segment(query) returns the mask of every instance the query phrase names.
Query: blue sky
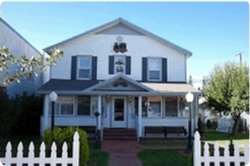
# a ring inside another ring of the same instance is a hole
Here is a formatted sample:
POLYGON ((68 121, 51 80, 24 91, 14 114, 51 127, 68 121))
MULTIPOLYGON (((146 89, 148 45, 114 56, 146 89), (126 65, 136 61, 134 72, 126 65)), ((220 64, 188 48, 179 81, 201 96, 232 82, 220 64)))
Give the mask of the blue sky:
POLYGON ((194 55, 187 60, 188 68, 188 75, 192 75, 194 79, 200 79, 209 74, 215 64, 223 63, 227 61, 239 61, 239 57, 234 56, 240 52, 243 52, 243 61, 249 63, 249 4, 243 1, 241 2, 3 2, 1 5, 1 17, 31 43, 40 51, 46 47, 76 35, 118 18, 121 17, 155 34, 191 51, 194 55))

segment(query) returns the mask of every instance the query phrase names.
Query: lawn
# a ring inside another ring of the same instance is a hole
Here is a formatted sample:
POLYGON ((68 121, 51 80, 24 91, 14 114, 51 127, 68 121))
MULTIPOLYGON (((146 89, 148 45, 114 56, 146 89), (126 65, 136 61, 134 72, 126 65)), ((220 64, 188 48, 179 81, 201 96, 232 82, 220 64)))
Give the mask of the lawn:
MULTIPOLYGON (((167 147, 169 147, 179 145, 186 145, 186 141, 181 140, 183 141, 163 142, 159 142, 155 141, 151 142, 145 142, 139 143, 144 146, 147 146, 149 149, 140 151, 137 155, 138 155, 144 166, 187 166, 189 161, 191 159, 189 155, 183 154, 184 148, 183 151, 167 149, 167 147), (164 146, 165 144, 166 148, 166 149, 159 150, 155 150, 151 149, 150 150, 150 146, 164 146)), ((211 132, 206 132, 204 136, 206 136, 201 140, 213 144, 217 141, 220 144, 224 145, 225 141, 230 141, 231 139, 239 144, 242 144, 249 143, 249 133, 239 133, 234 136, 232 136, 228 133, 222 133, 214 131, 209 131, 211 132)))
POLYGON ((233 136, 228 133, 224 133, 213 131, 209 131, 211 132, 206 132, 203 139, 201 140, 204 141, 205 141, 209 143, 214 144, 216 142, 218 142, 219 145, 224 145, 226 141, 227 142, 230 142, 231 139, 233 142, 237 142, 240 145, 249 144, 249 133, 238 133, 234 136, 233 136))
POLYGON ((181 154, 178 150, 169 150, 165 149, 157 150, 146 149, 139 152, 138 152, 137 156, 139 157, 142 162, 144 166, 187 166, 188 164, 189 159, 189 155, 185 155, 181 154))

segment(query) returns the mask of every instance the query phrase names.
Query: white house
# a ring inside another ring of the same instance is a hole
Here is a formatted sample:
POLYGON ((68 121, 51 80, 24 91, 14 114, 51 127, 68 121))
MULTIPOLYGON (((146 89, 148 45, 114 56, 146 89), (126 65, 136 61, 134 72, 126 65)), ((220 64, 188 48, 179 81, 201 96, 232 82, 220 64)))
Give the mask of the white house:
MULTIPOLYGON (((8 48, 10 53, 15 56, 18 57, 21 55, 25 55, 30 58, 30 57, 35 56, 33 57, 38 57, 42 56, 40 52, 36 49, 23 37, 16 31, 5 21, 1 18, 0 19, 0 47, 4 46, 8 48)), ((7 92, 10 98, 15 96, 15 94, 22 95, 24 91, 28 94, 32 94, 35 93, 42 84, 42 75, 39 75, 41 76, 30 78, 28 78, 22 79, 20 83, 13 83, 7 86, 7 92)), ((9 69, 9 73, 14 73, 17 67, 19 66, 13 65, 9 69)), ((0 74, 0 79, 4 76, 0 74)))
POLYGON ((194 96, 194 100, 191 104, 193 130, 195 129, 198 116, 198 96, 202 93, 186 83, 187 74, 187 59, 191 57, 191 52, 125 20, 122 17, 115 20, 83 33, 66 40, 43 49, 47 54, 52 48, 56 47, 60 49, 64 52, 64 57, 58 61, 56 65, 51 67, 49 81, 42 86, 38 92, 44 95, 44 111, 41 117, 41 135, 46 128, 50 128, 50 111, 51 107, 49 98, 49 94, 54 90, 58 95, 58 99, 55 106, 55 126, 96 126, 96 120, 95 113, 99 112, 97 128, 101 131, 101 137, 103 140, 103 133, 105 129, 117 128, 122 129, 134 129, 137 134, 137 138, 145 137, 145 126, 183 126, 188 130, 188 125, 189 111, 186 109, 187 103, 184 96, 190 91, 194 96))

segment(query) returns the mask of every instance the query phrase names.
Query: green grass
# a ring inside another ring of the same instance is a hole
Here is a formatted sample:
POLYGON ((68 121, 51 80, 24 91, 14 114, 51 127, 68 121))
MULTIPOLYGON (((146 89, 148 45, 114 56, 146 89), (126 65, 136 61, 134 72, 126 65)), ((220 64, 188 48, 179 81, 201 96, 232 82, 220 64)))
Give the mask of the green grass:
POLYGON ((187 166, 188 164, 189 157, 190 156, 181 154, 178 150, 166 150, 168 149, 160 150, 155 150, 148 149, 138 152, 137 156, 139 157, 142 162, 144 166, 187 166))
POLYGON ((210 132, 206 132, 204 135, 204 138, 201 140, 206 141, 214 141, 221 140, 219 141, 224 140, 231 140, 229 139, 236 140, 248 140, 249 138, 249 133, 237 133, 237 134, 233 136, 234 135, 230 135, 230 133, 225 133, 214 131, 208 131, 210 132))
POLYGON ((109 164, 109 153, 105 151, 99 150, 90 149, 90 158, 88 164, 88 166, 108 166, 109 164))

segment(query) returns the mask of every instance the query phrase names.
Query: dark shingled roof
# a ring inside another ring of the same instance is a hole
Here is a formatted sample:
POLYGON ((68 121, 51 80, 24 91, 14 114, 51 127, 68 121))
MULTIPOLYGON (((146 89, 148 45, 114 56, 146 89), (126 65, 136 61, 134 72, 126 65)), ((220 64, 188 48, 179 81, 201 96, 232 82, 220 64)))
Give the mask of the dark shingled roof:
POLYGON ((75 91, 84 90, 94 85, 99 83, 101 81, 95 80, 72 80, 56 79, 52 79, 50 80, 38 89, 39 94, 40 93, 44 93, 54 91, 75 91))

